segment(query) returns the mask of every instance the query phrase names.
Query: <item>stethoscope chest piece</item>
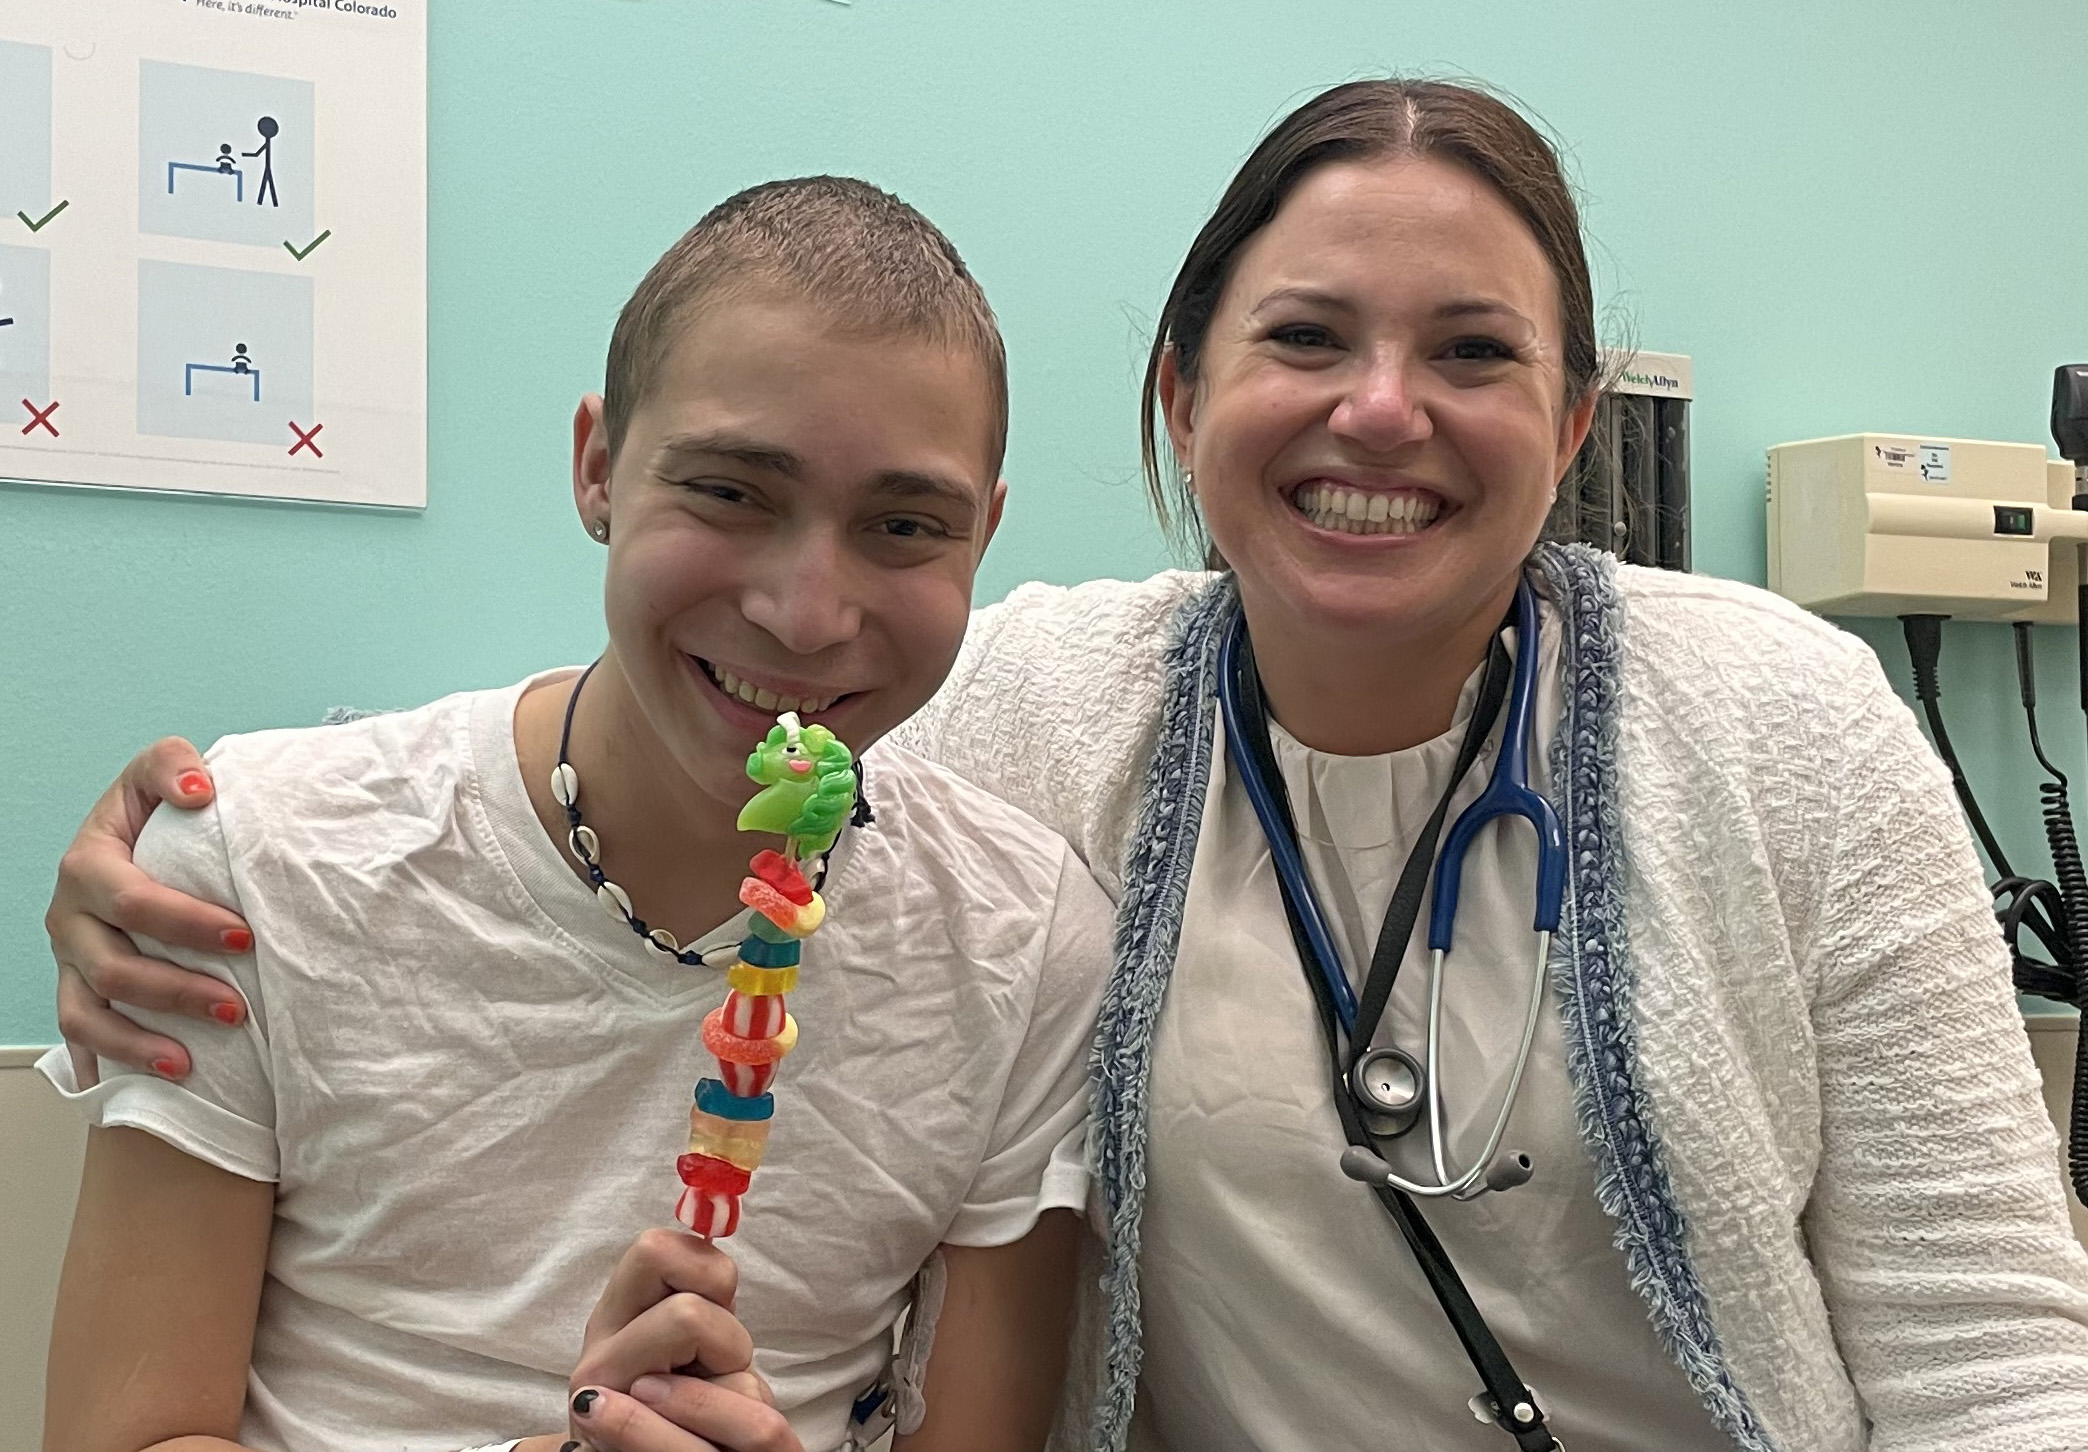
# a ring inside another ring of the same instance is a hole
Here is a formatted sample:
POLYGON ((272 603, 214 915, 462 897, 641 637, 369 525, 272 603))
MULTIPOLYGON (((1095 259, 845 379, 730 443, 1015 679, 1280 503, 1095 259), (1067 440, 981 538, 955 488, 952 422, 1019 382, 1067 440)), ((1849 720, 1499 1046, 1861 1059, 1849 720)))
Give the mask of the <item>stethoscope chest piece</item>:
POLYGON ((1421 1064, 1411 1055, 1397 1048, 1379 1047, 1364 1053, 1349 1073, 1349 1090, 1373 1135, 1394 1138, 1412 1128, 1419 1116, 1424 1100, 1424 1076, 1421 1064))

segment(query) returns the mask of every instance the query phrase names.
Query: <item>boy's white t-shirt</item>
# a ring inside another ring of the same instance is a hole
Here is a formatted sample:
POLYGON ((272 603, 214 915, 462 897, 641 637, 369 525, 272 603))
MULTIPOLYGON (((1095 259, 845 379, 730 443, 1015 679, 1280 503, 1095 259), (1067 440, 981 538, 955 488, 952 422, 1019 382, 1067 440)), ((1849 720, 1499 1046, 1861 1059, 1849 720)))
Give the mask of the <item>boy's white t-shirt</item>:
MULTIPOLYGON (((255 929, 255 952, 233 959, 147 948, 235 983, 252 1011, 236 1031, 139 1013, 140 1021, 191 1042, 195 1072, 180 1086, 102 1062, 103 1084, 80 1095, 96 1124, 143 1128, 206 1162, 280 1187, 242 1435, 254 1447, 322 1452, 432 1452, 558 1429, 585 1321, 617 1260, 643 1229, 670 1223, 694 1080, 715 1071, 698 1027, 727 992, 723 972, 658 959, 602 908, 543 833, 519 778, 511 719, 527 682, 341 726, 228 737, 212 748, 216 806, 153 816, 136 858, 158 880, 240 911, 255 929)), ((1087 1059, 1111 949, 1111 906, 1066 843, 1029 817, 897 746, 884 745, 864 758, 874 825, 844 834, 826 888, 829 922, 808 945, 792 1007, 802 1038, 778 1076, 773 1137, 727 1248, 742 1272, 737 1304, 780 1405, 812 1452, 841 1443, 853 1399, 879 1376, 913 1275, 940 1243, 984 1248, 1019 1240, 1046 1208, 1081 1208, 1086 1194, 1087 1059)), ((41 1064, 61 1089, 73 1089, 62 1048, 41 1064)), ((700 947, 737 941, 744 917, 706 936, 700 947)))

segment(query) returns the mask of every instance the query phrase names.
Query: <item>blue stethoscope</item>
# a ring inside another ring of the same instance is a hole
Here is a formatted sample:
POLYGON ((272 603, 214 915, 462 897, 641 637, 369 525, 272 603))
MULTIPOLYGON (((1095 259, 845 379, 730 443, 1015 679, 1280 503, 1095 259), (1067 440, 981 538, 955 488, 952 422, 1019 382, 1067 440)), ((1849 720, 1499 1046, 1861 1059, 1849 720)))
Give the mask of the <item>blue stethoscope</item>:
MULTIPOLYGON (((1428 940, 1431 958, 1423 1067, 1402 1050, 1376 1047, 1358 1057, 1347 1079, 1351 1092, 1379 1135, 1396 1136, 1418 1120, 1424 1099, 1435 1183, 1405 1180, 1370 1151, 1354 1146, 1343 1157, 1343 1167, 1352 1177, 1419 1197, 1468 1199, 1488 1189, 1505 1189, 1529 1179, 1531 1161, 1521 1153, 1496 1161, 1531 1053, 1542 1004, 1550 943, 1561 918, 1567 864, 1562 829, 1552 805, 1528 785, 1534 726, 1539 624, 1535 592, 1526 578, 1518 584, 1514 612, 1517 646, 1501 749, 1482 795, 1454 820, 1435 863, 1428 940), (1523 1029, 1513 1073, 1482 1153, 1468 1169, 1453 1176, 1447 1163, 1439 1035, 1445 970, 1452 943, 1463 866, 1472 841, 1488 823, 1511 816, 1528 820, 1538 836, 1538 869, 1534 929, 1538 939, 1523 1029)), ((1219 700, 1230 755, 1269 844, 1273 862, 1309 956, 1328 989, 1344 1036, 1354 1043, 1358 1002, 1304 864, 1289 816, 1247 744, 1247 725, 1237 686, 1244 617, 1237 618, 1220 647, 1219 700)))

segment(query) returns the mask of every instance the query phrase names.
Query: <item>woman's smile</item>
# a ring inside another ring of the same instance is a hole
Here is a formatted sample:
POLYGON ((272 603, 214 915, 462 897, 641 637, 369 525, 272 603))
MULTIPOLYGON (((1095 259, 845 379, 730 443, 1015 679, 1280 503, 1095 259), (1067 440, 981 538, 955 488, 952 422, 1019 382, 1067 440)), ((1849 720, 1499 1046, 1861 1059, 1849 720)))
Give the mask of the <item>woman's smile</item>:
POLYGON ((1299 485, 1286 496, 1291 508, 1316 532, 1331 535, 1405 541, 1426 533, 1455 510, 1435 492, 1411 487, 1377 488, 1319 476, 1299 485))

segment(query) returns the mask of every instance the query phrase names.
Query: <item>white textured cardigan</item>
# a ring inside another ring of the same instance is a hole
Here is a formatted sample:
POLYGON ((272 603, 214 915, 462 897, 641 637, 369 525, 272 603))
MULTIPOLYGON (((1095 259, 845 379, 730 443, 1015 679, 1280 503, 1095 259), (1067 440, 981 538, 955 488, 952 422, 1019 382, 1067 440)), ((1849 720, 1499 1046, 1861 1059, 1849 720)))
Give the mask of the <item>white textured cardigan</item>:
MULTIPOLYGON (((1712 579, 1620 567, 1588 551, 1541 551, 1538 583, 1562 608, 1567 711, 1552 761, 1573 864, 1555 969, 1583 1134, 1649 1319, 1735 1446, 1765 1452, 2088 1449, 2088 1259, 2071 1236, 2047 1120, 1980 871, 1942 769, 1864 644, 1760 590, 1712 579)), ((901 738, 1056 827, 1120 902, 1118 961, 1096 1055, 1098 1189, 1109 1223, 1091 1445, 1103 1452, 1123 1446, 1139 1363, 1137 1252, 1151 1027, 1161 1009, 1209 769, 1214 648, 1238 606, 1229 579, 1173 572, 1141 583, 1026 588, 979 614, 947 687, 901 738)))

